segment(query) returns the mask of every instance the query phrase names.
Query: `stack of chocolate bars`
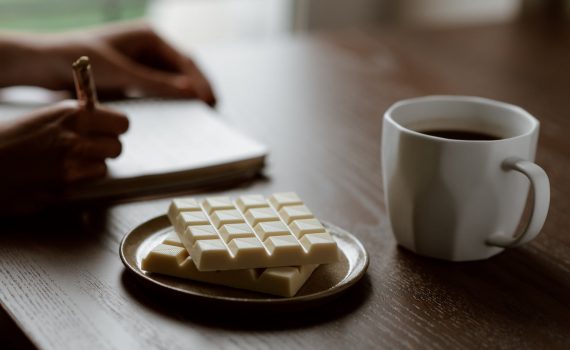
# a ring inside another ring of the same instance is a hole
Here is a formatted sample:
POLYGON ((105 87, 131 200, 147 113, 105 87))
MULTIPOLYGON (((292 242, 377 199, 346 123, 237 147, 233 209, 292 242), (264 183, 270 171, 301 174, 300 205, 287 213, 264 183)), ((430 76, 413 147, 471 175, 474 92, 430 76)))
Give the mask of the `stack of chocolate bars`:
POLYGON ((168 210, 168 216, 172 224, 173 229, 162 242, 152 249, 142 261, 142 267, 145 271, 287 297, 294 296, 320 264, 332 263, 338 260, 337 243, 324 226, 315 217, 295 192, 274 193, 267 199, 260 195, 245 195, 233 200, 228 197, 209 197, 201 200, 193 198, 181 198, 173 200, 168 210))

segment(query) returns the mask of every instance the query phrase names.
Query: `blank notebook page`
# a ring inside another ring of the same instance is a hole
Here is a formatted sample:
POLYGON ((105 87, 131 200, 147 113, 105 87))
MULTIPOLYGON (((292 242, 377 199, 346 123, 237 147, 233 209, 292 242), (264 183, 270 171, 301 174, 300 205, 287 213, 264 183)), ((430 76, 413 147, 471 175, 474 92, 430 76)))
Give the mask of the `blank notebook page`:
POLYGON ((123 152, 119 158, 108 161, 109 173, 110 178, 128 178, 163 173, 182 171, 264 157, 267 152, 266 147, 241 133, 221 121, 214 111, 201 102, 189 101, 162 101, 141 100, 111 103, 107 106, 123 111, 129 116, 130 128, 121 138, 123 145, 123 152))

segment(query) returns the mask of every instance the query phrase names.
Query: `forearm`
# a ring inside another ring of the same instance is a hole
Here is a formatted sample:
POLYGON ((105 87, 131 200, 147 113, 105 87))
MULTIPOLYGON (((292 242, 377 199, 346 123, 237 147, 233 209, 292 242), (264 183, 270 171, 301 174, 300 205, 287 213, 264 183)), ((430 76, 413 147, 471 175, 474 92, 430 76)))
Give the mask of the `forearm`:
POLYGON ((28 34, 10 33, 4 33, 0 32, 0 87, 5 87, 19 85, 23 85, 38 86, 51 89, 58 89, 63 88, 59 82, 58 59, 51 51, 49 47, 52 40, 49 36, 28 34))

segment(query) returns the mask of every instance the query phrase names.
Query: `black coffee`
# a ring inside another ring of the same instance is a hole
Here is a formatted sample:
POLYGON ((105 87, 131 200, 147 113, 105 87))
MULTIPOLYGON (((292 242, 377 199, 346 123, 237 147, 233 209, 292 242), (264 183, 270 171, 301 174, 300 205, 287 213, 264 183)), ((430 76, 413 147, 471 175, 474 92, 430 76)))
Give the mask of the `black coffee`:
POLYGON ((478 132, 463 130, 441 130, 436 129, 432 130, 422 131, 422 133, 432 136, 449 139, 464 140, 473 140, 488 141, 502 139, 499 137, 486 133, 478 132))

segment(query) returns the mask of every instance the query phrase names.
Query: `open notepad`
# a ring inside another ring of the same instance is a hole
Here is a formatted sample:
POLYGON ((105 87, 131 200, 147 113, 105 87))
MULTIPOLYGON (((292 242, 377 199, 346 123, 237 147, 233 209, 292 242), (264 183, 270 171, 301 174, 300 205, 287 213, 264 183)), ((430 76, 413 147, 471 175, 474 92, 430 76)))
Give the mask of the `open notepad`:
MULTIPOLYGON (((123 152, 120 157, 107 162, 109 172, 107 178, 74 188, 69 193, 69 200, 80 200, 132 195, 144 195, 163 191, 187 189, 214 184, 220 182, 231 181, 253 177, 263 166, 267 150, 265 146, 248 137, 221 121, 216 112, 201 102, 190 101, 133 100, 106 104, 111 107, 123 111, 129 116, 130 124, 129 131, 121 137, 123 145, 123 152)), ((32 108, 0 105, 0 113, 1 119, 14 117, 32 108)))

